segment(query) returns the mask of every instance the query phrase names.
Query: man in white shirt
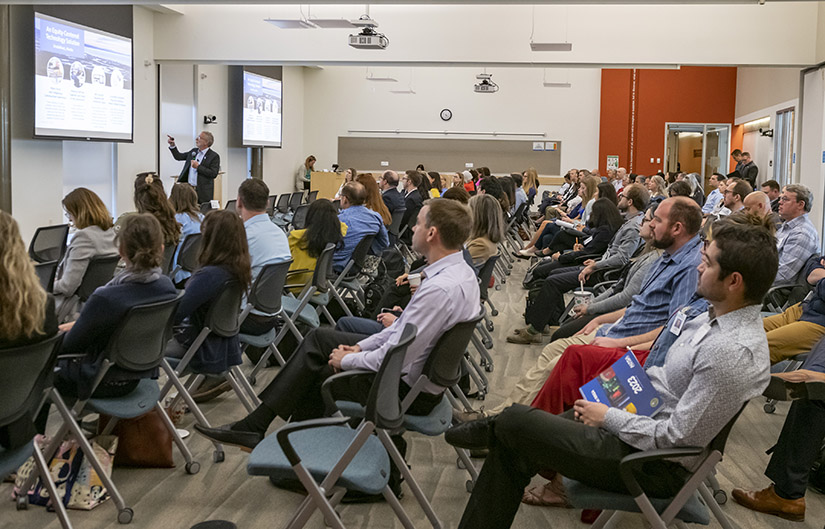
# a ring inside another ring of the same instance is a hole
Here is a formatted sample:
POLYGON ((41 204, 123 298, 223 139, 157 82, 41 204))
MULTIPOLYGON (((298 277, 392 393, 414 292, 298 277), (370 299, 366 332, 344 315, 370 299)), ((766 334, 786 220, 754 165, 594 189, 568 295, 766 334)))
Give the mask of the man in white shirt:
POLYGON ((195 140, 195 147, 184 154, 178 151, 173 137, 167 135, 170 151, 175 160, 186 161, 177 181, 181 183, 188 183, 196 188, 199 203, 205 203, 212 200, 214 192, 214 181, 220 170, 220 156, 211 149, 215 137, 209 131, 202 131, 195 140))
POLYGON ((726 177, 719 173, 714 173, 709 180, 710 186, 714 188, 708 195, 702 210, 703 214, 709 214, 713 213, 718 204, 723 200, 724 194, 724 185, 726 181, 726 177))

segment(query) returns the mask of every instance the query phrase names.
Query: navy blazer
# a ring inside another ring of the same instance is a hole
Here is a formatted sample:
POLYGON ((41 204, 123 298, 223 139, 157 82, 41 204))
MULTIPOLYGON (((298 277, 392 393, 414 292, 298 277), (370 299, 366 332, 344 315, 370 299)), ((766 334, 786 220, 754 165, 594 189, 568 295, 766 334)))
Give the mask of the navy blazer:
POLYGON ((382 198, 390 213, 392 215, 396 209, 405 207, 405 199, 403 195, 394 187, 382 192, 382 198))

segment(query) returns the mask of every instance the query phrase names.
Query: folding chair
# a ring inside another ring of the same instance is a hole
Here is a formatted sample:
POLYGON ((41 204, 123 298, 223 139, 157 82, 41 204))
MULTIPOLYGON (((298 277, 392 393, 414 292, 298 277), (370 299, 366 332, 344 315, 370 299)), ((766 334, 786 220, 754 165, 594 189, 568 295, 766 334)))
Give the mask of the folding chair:
MULTIPOLYGON (((787 360, 787 364, 782 372, 790 372, 799 369, 808 357, 809 353, 802 353, 787 360)), ((778 399, 768 397, 763 407, 764 412, 768 414, 772 414, 775 412, 778 399)))
POLYGON ((293 192, 290 197, 288 206, 290 211, 294 213, 298 207, 303 202, 304 192, 300 191, 301 192, 293 192))
POLYGON ((333 204, 336 210, 340 210, 340 199, 336 199, 338 200, 333 200, 333 204))
POLYGON ((307 195, 306 200, 306 204, 310 204, 317 200, 318 191, 314 191, 310 191, 307 195))
MULTIPOLYGON (((187 404, 197 423, 205 427, 211 427, 208 421, 191 396, 191 391, 198 387, 205 375, 189 368, 192 359, 208 336, 212 334, 222 337, 231 337, 238 334, 240 324, 239 320, 241 300, 244 293, 242 288, 237 280, 229 280, 222 285, 217 296, 209 308, 205 320, 205 324, 182 358, 161 358, 160 365, 168 376, 168 380, 160 392, 160 399, 163 400, 173 385, 178 393, 172 405, 173 409, 178 399, 182 398, 187 404), (186 374, 190 374, 185 385, 180 377, 186 374)), ((215 449, 212 459, 216 462, 224 461, 225 455, 222 444, 214 443, 215 449)), ((228 371, 221 374, 231 383, 230 376, 228 371)))
MULTIPOLYGON (((408 430, 432 437, 441 436, 452 424, 452 409, 461 407, 449 388, 460 394, 457 384, 462 375, 461 365, 464 353, 476 326, 481 320, 481 314, 472 320, 458 323, 443 333, 428 356, 421 375, 413 385, 401 404, 403 419, 402 425, 393 429, 377 427, 377 435, 400 471, 434 529, 440 529, 442 525, 419 485, 411 473, 402 455, 391 440, 391 435, 408 430), (426 416, 405 414, 407 409, 428 383, 433 383, 446 389, 441 402, 426 416)), ((344 416, 355 417, 365 417, 365 408, 357 402, 337 400, 334 405, 344 416)), ((456 448, 459 460, 472 476, 468 484, 468 489, 479 475, 472 463, 466 450, 456 448)))
POLYGON ((306 226, 306 220, 308 212, 309 206, 308 204, 303 204, 298 206, 294 213, 291 223, 293 229, 304 229, 306 226))
POLYGON ((277 195, 270 195, 268 198, 266 207, 266 211, 269 217, 273 216, 275 212, 275 204, 277 199, 277 195))
POLYGON ((179 244, 178 259, 175 267, 168 276, 173 278, 181 271, 192 273, 198 269, 199 265, 197 259, 202 241, 202 233, 193 233, 186 236, 179 244))
MULTIPOLYGON (((349 418, 339 417, 310 420, 287 424, 258 444, 249 457, 247 471, 250 475, 267 476, 271 479, 282 480, 298 479, 308 493, 294 514, 287 527, 294 529, 304 527, 315 510, 320 510, 328 526, 337 529, 346 528, 334 509, 348 490, 372 494, 382 494, 406 529, 414 529, 414 526, 388 485, 390 473, 390 461, 385 447, 378 437, 372 435, 376 428, 392 430, 402 425, 404 420, 398 392, 402 367, 406 349, 415 337, 416 327, 407 324, 398 343, 388 351, 374 380, 366 402, 365 418, 355 430, 346 426, 349 418)), ((341 373, 328 378, 321 390, 326 402, 331 406, 330 381, 338 378, 371 372, 358 370, 341 373)))
MULTIPOLYGON (((247 303, 239 319, 241 325, 253 308, 266 314, 270 314, 281 317, 285 322, 279 334, 276 327, 261 335, 239 334, 243 354, 249 345, 265 349, 265 353, 254 367, 253 372, 257 373, 258 366, 265 367, 270 356, 274 354, 281 367, 286 363, 275 343, 280 341, 288 329, 292 331, 296 338, 300 340, 302 336, 294 324, 282 309, 283 292, 289 270, 293 260, 266 265, 261 270, 249 293, 247 303)), ((230 370, 230 383, 246 408, 251 412, 259 403, 257 396, 239 366, 232 366, 230 370)))
POLYGON ((177 245, 169 245, 164 248, 161 266, 161 270, 164 275, 170 275, 172 268, 172 264, 175 253, 177 249, 177 245))
POLYGON ((402 207, 403 208, 397 208, 392 214, 392 220, 391 224, 388 229, 389 234, 391 243, 395 244, 400 234, 402 220, 406 212, 406 208, 402 207))
MULTIPOLYGON (((0 426, 6 426, 18 420, 27 414, 32 418, 37 415, 47 393, 51 390, 52 376, 63 335, 59 334, 37 343, 20 347, 0 350, 0 385, 3 389, 4 398, 0 400, 0 426)), ((0 446, 0 477, 5 477, 15 472, 28 458, 33 456, 37 472, 32 474, 31 482, 38 477, 42 480, 50 497, 57 498, 59 494, 44 456, 36 442, 33 441, 14 449, 4 449, 0 446)), ((65 529, 71 529, 72 525, 62 502, 53 502, 61 526, 65 529)), ((25 509, 28 504, 28 486, 17 499, 17 510, 25 509)))
POLYGON ((721 461, 728 436, 736 420, 744 408, 744 404, 741 409, 714 438, 707 447, 683 447, 642 451, 625 456, 621 461, 619 471, 630 495, 600 490, 570 479, 564 480, 569 501, 575 508, 603 510, 592 526, 596 529, 604 528, 618 511, 642 513, 647 523, 655 529, 664 529, 674 521, 709 525, 710 519, 707 511, 708 507, 723 529, 732 529, 733 527, 704 482, 713 475, 716 465, 721 461), (673 498, 667 499, 650 498, 646 495, 636 479, 634 472, 650 462, 672 460, 686 457, 698 457, 699 461, 692 465, 694 469, 691 476, 673 498))
POLYGON ((292 218, 291 209, 291 196, 295 194, 281 194, 279 197, 275 207, 275 213, 272 217, 272 222, 274 223, 283 229, 286 229, 292 218))
POLYGON ((228 211, 235 212, 236 212, 236 200, 234 199, 232 200, 228 200, 225 205, 224 209, 228 211))
POLYGON ((201 204, 200 205, 200 213, 204 215, 205 215, 210 211, 212 210, 211 204, 210 202, 206 202, 201 204))
POLYGON ((29 255, 36 263, 42 263, 52 261, 60 262, 65 254, 69 229, 69 224, 57 225, 37 228, 28 248, 29 255))
POLYGON ((97 257, 92 258, 89 262, 80 285, 74 295, 63 303, 57 316, 61 323, 74 310, 80 310, 85 302, 97 288, 104 285, 113 278, 115 270, 120 258, 118 254, 113 256, 97 257))
POLYGON ((42 287, 48 292, 52 292, 58 261, 49 261, 45 262, 37 263, 34 265, 35 271, 40 281, 42 287))
MULTIPOLYGON (((341 272, 335 279, 330 289, 331 294, 343 309, 347 316, 353 316, 352 312, 346 304, 343 298, 348 297, 354 301, 359 310, 363 310, 364 306, 362 299, 364 295, 363 289, 357 278, 360 274, 362 270, 376 234, 367 234, 359 242, 354 249, 351 257, 341 272)), ((321 300, 318 299, 310 301, 315 305, 319 304, 321 300)), ((331 318, 327 311, 325 314, 331 318)), ((330 322, 335 324, 334 319, 330 322)))
MULTIPOLYGON (((104 351, 100 369, 89 387, 82 388, 76 404, 70 409, 56 390, 51 389, 50 398, 64 422, 43 454, 47 458, 51 458, 67 434, 71 434, 96 471, 113 500, 118 512, 118 523, 127 524, 132 520, 134 512, 125 502, 111 477, 106 475, 92 448, 78 424, 77 419, 87 412, 105 413, 113 416, 103 433, 109 433, 119 418, 134 418, 145 414, 153 408, 158 411, 177 446, 186 460, 185 470, 191 475, 199 471, 199 464, 193 460, 191 453, 183 442, 161 404, 157 381, 148 377, 156 370, 163 356, 167 341, 171 336, 172 319, 182 294, 179 294, 175 299, 135 306, 130 309, 111 337, 104 351), (121 370, 147 376, 142 379, 134 391, 122 397, 114 398, 96 398, 92 396, 110 369, 115 366, 121 370)), ((67 355, 60 358, 70 358, 84 355, 67 355)))

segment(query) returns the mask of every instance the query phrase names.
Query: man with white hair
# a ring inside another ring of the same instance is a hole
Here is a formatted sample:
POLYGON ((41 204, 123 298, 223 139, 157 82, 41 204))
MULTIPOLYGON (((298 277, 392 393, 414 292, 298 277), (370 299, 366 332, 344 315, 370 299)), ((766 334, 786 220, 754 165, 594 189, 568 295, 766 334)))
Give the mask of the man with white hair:
POLYGON ((624 186, 624 180, 627 175, 627 170, 623 167, 621 167, 616 171, 615 178, 612 183, 613 183, 614 187, 618 193, 624 186))
POLYGON ((196 188, 199 203, 205 203, 212 200, 214 191, 214 181, 220 170, 220 156, 211 148, 214 142, 214 134, 203 130, 195 140, 195 147, 184 153, 178 151, 173 137, 167 135, 170 152, 175 159, 185 162, 177 181, 181 183, 188 183, 196 188))

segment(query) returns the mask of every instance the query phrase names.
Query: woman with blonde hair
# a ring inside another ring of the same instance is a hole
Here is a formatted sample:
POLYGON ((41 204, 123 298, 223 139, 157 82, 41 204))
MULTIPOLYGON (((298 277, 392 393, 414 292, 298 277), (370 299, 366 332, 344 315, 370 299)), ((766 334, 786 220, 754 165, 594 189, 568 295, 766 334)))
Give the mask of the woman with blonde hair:
POLYGON ((528 200, 528 204, 533 204, 536 196, 539 184, 536 168, 530 167, 523 173, 524 181, 522 186, 527 195, 528 200))
POLYGON ((365 187, 367 195, 366 200, 364 204, 367 208, 380 214, 384 225, 389 226, 392 222, 392 217, 387 207, 382 198, 382 195, 377 183, 371 174, 361 174, 355 179, 365 187))
POLYGON ((76 229, 62 261, 57 268, 53 291, 55 295, 57 308, 60 313, 66 313, 63 304, 75 294, 81 283, 91 258, 117 255, 112 218, 103 201, 93 192, 86 188, 77 188, 65 196, 62 203, 69 221, 76 229))
MULTIPOLYGON (((3 315, 0 319, 0 350, 33 344, 55 335, 58 329, 55 315, 54 298, 46 293, 41 286, 20 234, 17 222, 7 213, 0 211, 0 239, 3 243, 0 247, 0 305, 3 315)), ((36 433, 33 427, 32 417, 26 414, 10 424, 0 428, 0 446, 4 449, 13 449, 27 444, 36 433)))
MULTIPOLYGON (((169 203, 175 213, 175 219, 181 226, 181 241, 190 235, 200 232, 203 215, 199 210, 197 200, 197 194, 194 187, 186 183, 176 183, 173 187, 169 199, 169 203)), ((189 277, 192 273, 181 270, 175 274, 174 280, 177 285, 189 277)), ((179 255, 180 246, 179 244, 172 259, 171 267, 172 271, 176 267, 179 255)))
POLYGON ((504 220, 501 208, 498 202, 492 195, 478 194, 470 198, 469 205, 473 222, 469 239, 466 245, 476 267, 483 265, 489 258, 497 254, 497 245, 504 237, 504 220))
POLYGON ((664 178, 658 175, 654 175, 647 179, 646 186, 650 194, 650 201, 653 203, 658 203, 667 198, 667 185, 664 178))
POLYGON ((357 171, 353 168, 350 168, 344 171, 344 179, 339 187, 339 188, 334 197, 334 200, 339 200, 341 197, 341 192, 343 188, 346 183, 354 181, 357 175, 357 171))

